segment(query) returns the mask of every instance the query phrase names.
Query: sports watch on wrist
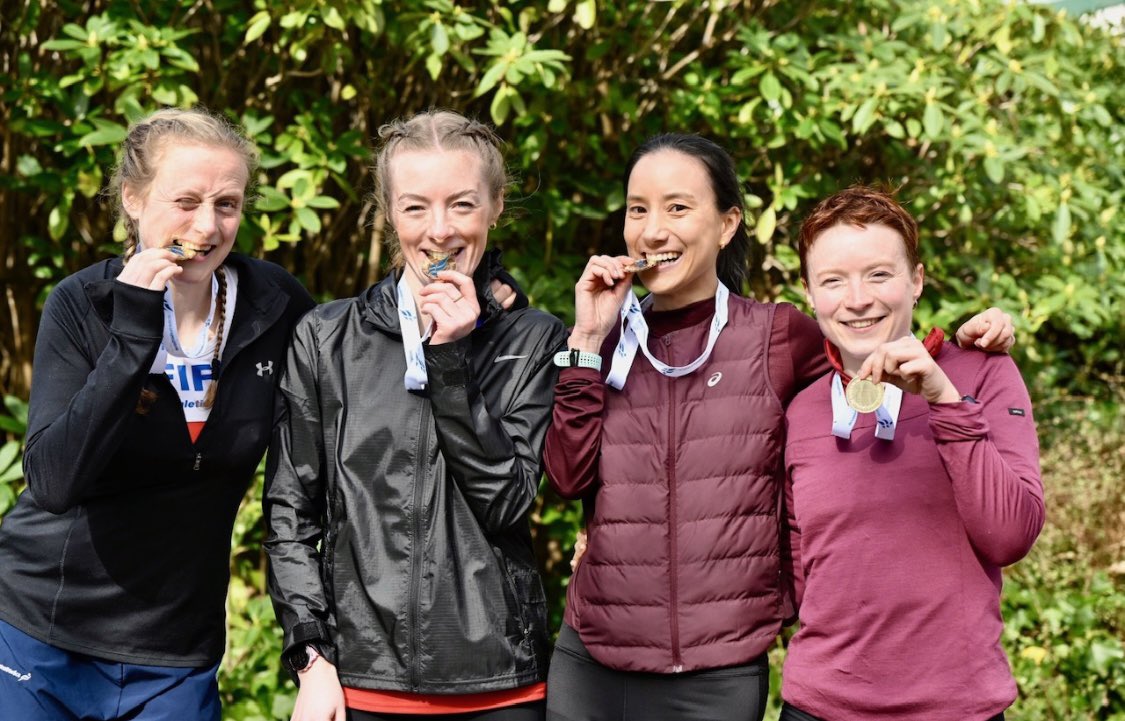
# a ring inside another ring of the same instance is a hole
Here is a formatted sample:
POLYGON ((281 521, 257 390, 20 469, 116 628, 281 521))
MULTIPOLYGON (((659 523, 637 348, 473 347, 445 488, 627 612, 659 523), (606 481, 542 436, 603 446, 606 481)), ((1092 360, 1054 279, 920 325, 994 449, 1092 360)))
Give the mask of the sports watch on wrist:
POLYGON ((602 366, 602 359, 599 355, 578 350, 579 349, 568 349, 568 350, 557 352, 553 358, 554 365, 563 368, 571 367, 588 368, 600 371, 602 366))
POLYGON ((283 663, 287 669, 295 673, 300 673, 308 670, 322 654, 319 651, 314 644, 305 643, 296 646, 283 656, 283 663))

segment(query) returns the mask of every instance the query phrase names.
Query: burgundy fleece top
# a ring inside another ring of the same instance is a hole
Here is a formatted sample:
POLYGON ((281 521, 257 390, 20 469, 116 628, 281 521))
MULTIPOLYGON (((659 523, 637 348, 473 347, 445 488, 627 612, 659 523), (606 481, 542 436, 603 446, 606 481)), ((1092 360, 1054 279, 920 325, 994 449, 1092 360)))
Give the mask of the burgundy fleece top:
POLYGON ((1043 525, 1044 511, 1036 432, 1029 397, 1016 366, 1008 356, 965 351, 948 342, 937 360, 962 395, 972 395, 979 403, 929 404, 917 395, 905 393, 893 442, 874 438, 874 414, 861 414, 849 441, 831 435, 830 373, 797 395, 787 411, 786 497, 801 627, 790 643, 783 673, 782 697, 809 714, 834 721, 857 721, 875 718, 926 721, 970 721, 988 719, 1006 709, 1016 697, 1016 687, 1000 642, 1002 623, 1000 612, 1001 569, 1026 555, 1043 525))

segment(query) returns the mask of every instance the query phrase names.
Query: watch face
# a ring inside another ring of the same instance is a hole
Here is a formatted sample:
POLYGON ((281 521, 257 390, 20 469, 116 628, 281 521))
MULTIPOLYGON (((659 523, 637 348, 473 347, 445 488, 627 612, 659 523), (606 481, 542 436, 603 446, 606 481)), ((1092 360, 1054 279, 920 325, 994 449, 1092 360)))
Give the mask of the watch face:
POLYGON ((309 662, 309 655, 306 647, 303 644, 288 653, 285 658, 286 665, 292 671, 297 672, 305 669, 309 662))

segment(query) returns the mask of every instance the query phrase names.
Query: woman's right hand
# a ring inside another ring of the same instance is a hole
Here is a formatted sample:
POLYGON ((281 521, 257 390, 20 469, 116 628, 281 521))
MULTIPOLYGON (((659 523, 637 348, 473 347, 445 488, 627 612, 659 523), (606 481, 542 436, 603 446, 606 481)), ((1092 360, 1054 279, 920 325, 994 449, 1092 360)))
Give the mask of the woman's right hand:
POLYGON ((306 670, 298 673, 300 687, 291 721, 346 721, 346 709, 343 691, 334 665, 321 656, 306 670))
POLYGON ((599 353, 603 342, 618 320, 620 308, 632 286, 632 275, 624 270, 624 264, 633 260, 627 256, 616 256, 598 255, 590 258, 575 287, 575 309, 576 321, 570 337, 569 347, 593 353, 599 353))
POLYGON ((176 263, 177 256, 165 248, 148 248, 135 253, 126 263, 124 268, 117 278, 120 282, 152 290, 162 291, 170 280, 182 272, 182 268, 176 263))

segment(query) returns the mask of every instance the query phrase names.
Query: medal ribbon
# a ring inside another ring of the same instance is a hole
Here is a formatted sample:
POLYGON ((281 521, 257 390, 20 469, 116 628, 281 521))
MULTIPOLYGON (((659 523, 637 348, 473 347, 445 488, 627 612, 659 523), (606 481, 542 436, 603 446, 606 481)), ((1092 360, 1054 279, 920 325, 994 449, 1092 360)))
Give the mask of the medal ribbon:
MULTIPOLYGON (((178 334, 171 287, 166 285, 163 301, 164 322, 162 343, 150 369, 150 374, 164 374, 166 367, 169 348, 177 356, 189 359, 196 359, 210 355, 213 351, 213 339, 209 338, 208 330, 213 325, 218 291, 218 282, 214 273, 212 276, 210 309, 203 328, 193 348, 187 349, 182 347, 178 334)), ((227 291, 225 299, 223 341, 225 347, 233 318, 236 293, 234 291, 237 276, 233 275, 224 265, 215 271, 227 273, 227 291)))
POLYGON ((648 349, 648 327, 642 311, 652 305, 651 293, 642 304, 631 291, 620 312, 621 324, 621 336, 614 352, 610 371, 606 379, 607 384, 619 391, 623 388, 639 347, 654 368, 663 375, 670 377, 679 377, 691 373, 707 362, 721 331, 727 323, 729 290, 720 280, 715 297, 715 313, 712 321, 706 346, 702 354, 686 366, 670 366, 656 359, 648 349))
MULTIPOLYGON (((832 428, 832 435, 850 441, 851 433, 860 413, 848 405, 840 372, 838 372, 833 374, 832 385, 832 407, 833 411, 832 428)), ((884 397, 881 405, 876 411, 876 420, 875 437, 888 441, 893 440, 903 394, 901 389, 891 384, 885 384, 884 397)))
POLYGON ((400 327, 406 364, 404 383, 406 390, 423 390, 428 382, 428 377, 423 350, 423 342, 428 339, 432 328, 432 323, 426 330, 425 335, 420 335, 418 327, 418 313, 413 295, 406 279, 406 270, 396 286, 400 327))

